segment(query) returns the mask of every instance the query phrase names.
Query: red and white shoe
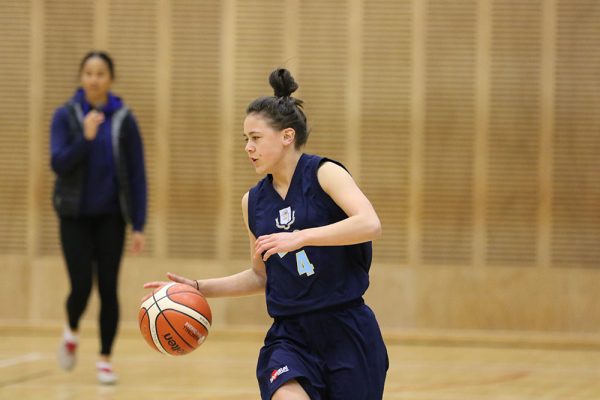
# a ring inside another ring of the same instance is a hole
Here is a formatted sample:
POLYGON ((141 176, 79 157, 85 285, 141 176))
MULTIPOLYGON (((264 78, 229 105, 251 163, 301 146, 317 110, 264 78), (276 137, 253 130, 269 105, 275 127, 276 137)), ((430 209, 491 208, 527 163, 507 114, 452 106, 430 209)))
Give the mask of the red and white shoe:
POLYGON ((58 358, 59 364, 61 368, 68 371, 73 369, 76 363, 76 352, 78 344, 75 340, 68 340, 63 338, 59 346, 58 353, 58 358))
POLYGON ((112 367, 111 363, 103 361, 99 361, 96 363, 97 371, 97 375, 99 383, 108 385, 112 384, 116 384, 118 380, 118 376, 114 371, 112 367))

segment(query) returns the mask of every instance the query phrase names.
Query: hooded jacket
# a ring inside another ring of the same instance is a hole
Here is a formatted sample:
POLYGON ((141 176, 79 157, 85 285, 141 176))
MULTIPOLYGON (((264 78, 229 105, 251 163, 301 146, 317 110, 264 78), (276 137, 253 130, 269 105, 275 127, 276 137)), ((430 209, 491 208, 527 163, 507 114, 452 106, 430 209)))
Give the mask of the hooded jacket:
POLYGON ((86 114, 92 110, 92 106, 86 101, 84 91, 80 88, 76 92, 73 98, 55 111, 51 126, 51 164, 56 177, 53 199, 54 208, 60 217, 95 216, 121 214, 126 221, 132 224, 135 231, 142 231, 145 223, 147 199, 147 191, 142 142, 136 119, 119 97, 109 93, 107 103, 97 111, 104 112, 105 120, 99 125, 96 138, 90 141, 85 138, 83 132, 83 121, 86 114))

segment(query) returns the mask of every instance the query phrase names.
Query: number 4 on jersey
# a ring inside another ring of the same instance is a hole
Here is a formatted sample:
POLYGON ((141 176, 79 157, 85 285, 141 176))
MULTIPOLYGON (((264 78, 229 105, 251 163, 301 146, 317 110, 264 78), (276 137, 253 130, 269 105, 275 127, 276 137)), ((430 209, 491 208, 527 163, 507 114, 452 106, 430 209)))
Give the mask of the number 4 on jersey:
POLYGON ((313 264, 311 264, 305 251, 303 250, 301 251, 296 253, 297 270, 298 270, 299 275, 301 275, 305 274, 309 276, 314 274, 314 268, 313 264))

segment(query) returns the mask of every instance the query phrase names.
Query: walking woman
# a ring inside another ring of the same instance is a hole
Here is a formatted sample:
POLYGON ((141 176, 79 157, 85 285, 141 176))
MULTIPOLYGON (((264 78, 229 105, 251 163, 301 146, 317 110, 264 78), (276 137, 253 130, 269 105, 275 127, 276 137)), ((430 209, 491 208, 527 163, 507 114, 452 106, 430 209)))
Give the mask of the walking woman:
POLYGON ((95 280, 97 284, 101 303, 99 316, 100 334, 100 350, 97 365, 98 382, 105 384, 116 384, 117 378, 110 361, 119 319, 118 277, 125 239, 126 223, 133 225, 132 252, 139 255, 144 246, 143 230, 146 217, 147 192, 142 140, 136 120, 124 102, 110 91, 115 75, 114 62, 106 52, 92 51, 85 55, 79 66, 80 85, 72 98, 56 110, 51 125, 51 165, 56 177, 53 202, 60 224, 60 240, 70 282, 71 289, 66 302, 67 321, 59 349, 59 365, 69 371, 75 366, 80 318, 84 312, 95 280))

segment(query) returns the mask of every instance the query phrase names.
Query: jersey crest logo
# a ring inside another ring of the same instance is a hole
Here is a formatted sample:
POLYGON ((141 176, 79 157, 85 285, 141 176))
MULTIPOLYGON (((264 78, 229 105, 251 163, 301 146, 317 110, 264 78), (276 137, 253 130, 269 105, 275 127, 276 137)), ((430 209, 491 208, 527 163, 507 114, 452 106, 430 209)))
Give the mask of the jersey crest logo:
POLYGON ((295 221, 295 211, 292 210, 291 207, 289 207, 279 210, 279 218, 275 218, 276 227, 280 229, 289 230, 291 226, 295 221))

